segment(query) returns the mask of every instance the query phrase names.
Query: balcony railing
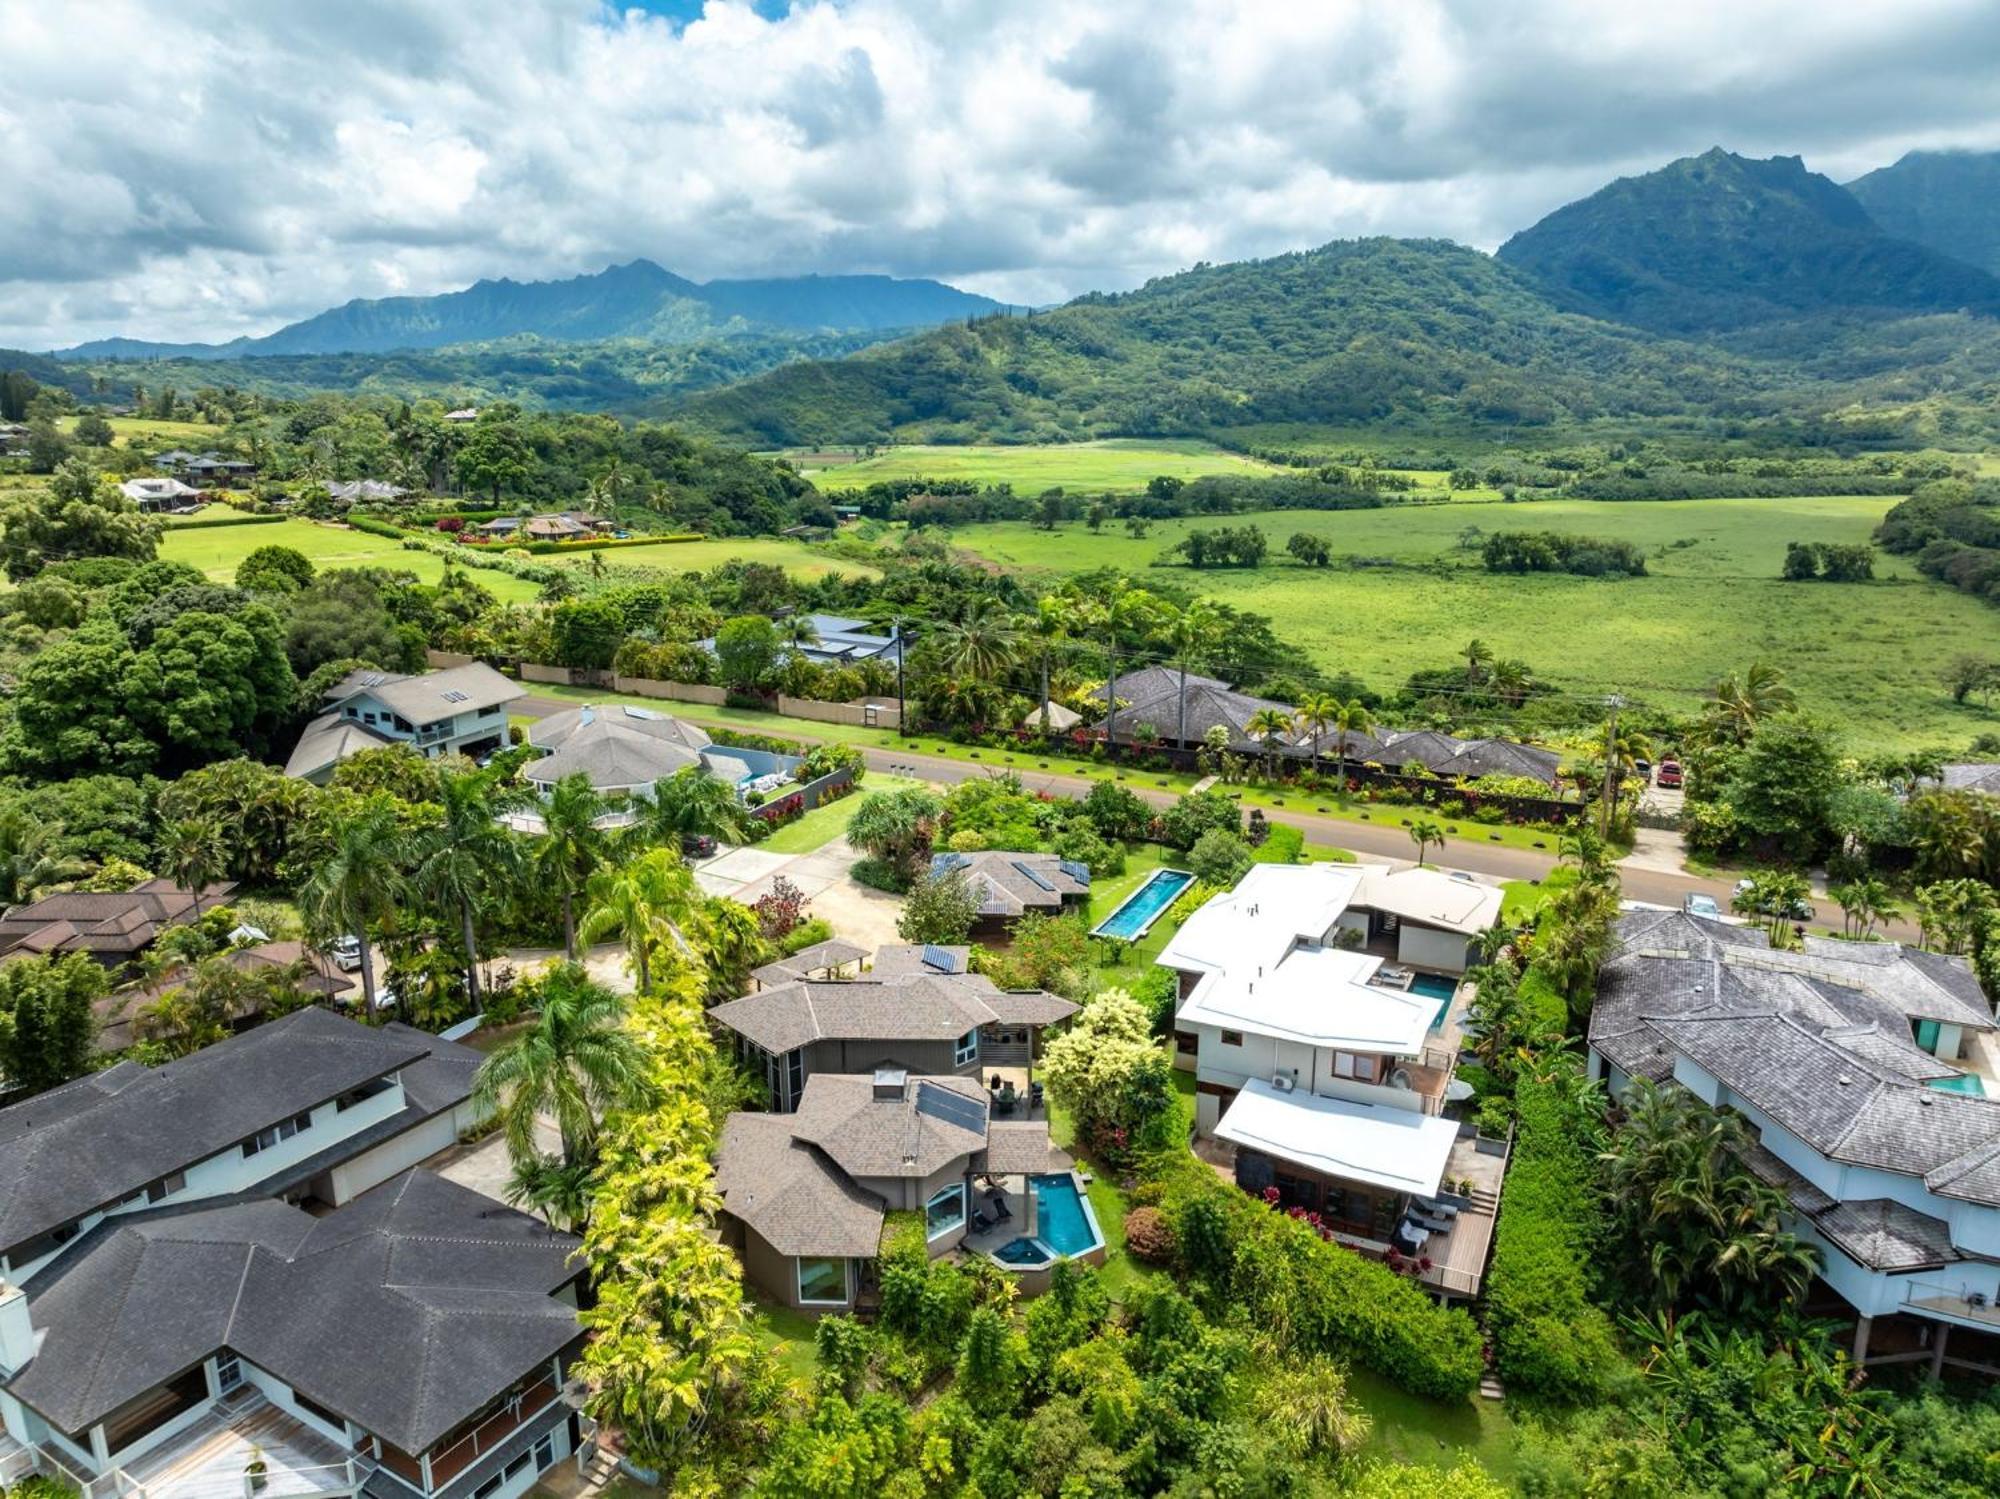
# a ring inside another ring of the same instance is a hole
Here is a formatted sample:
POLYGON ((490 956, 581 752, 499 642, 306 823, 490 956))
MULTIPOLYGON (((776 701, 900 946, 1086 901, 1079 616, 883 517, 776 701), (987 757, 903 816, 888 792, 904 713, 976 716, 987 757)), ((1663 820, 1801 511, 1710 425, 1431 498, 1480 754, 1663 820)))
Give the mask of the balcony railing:
MULTIPOLYGON (((528 1387, 446 1445, 432 1449, 429 1454, 430 1492, 443 1487, 556 1403, 559 1393, 552 1380, 543 1379, 528 1387)), ((381 1465, 419 1490, 425 1488, 421 1461, 383 1445, 381 1465)))

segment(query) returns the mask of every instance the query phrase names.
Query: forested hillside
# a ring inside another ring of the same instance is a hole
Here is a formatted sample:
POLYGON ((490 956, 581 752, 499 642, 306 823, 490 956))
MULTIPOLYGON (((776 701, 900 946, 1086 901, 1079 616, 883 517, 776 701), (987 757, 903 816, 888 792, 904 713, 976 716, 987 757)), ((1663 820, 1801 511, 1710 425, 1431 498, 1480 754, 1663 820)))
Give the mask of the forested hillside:
POLYGON ((1579 312, 1678 335, 1834 311, 1883 310, 1903 312, 1992 311, 2000 307, 2000 279, 1969 265, 1883 231, 1854 197, 1792 156, 1755 161, 1718 149, 1635 178, 1620 179, 1579 202, 1566 205, 1500 246, 1498 257, 1534 277, 1560 305, 1579 312))
POLYGON ((1918 243, 2000 276, 2000 152, 1950 151, 1914 151, 1895 162, 1845 185, 1884 231, 1918 243))

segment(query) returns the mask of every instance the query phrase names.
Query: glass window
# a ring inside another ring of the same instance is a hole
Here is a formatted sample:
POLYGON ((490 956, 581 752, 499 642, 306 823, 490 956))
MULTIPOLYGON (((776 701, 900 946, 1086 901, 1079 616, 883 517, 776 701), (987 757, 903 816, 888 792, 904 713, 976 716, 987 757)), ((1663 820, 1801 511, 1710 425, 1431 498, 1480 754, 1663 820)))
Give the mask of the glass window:
POLYGON ((545 1471, 554 1464, 553 1433, 541 1437, 532 1448, 536 1468, 538 1472, 545 1471))
POLYGON ((798 1288, 800 1301, 807 1304, 844 1304, 848 1298, 847 1261, 843 1258, 799 1257, 797 1261, 798 1288))
POLYGON ((979 1053, 979 1034, 976 1028, 959 1037, 955 1047, 954 1064, 961 1066, 977 1061, 979 1053))
POLYGON ((1241 1031, 1225 1030, 1220 1031, 1220 1040, 1223 1045, 1238 1047, 1243 1046, 1243 1037, 1241 1031))
POLYGON ((935 1238, 960 1226, 966 1219, 964 1183, 955 1183, 932 1195, 926 1206, 926 1226, 927 1238, 935 1238))
POLYGON ((797 1048, 786 1055, 786 1072, 787 1092, 785 1096, 786 1108, 795 1107, 804 1090, 805 1083, 804 1058, 804 1048, 797 1048))
POLYGON ((1936 1054, 1939 1040, 1940 1023, 1934 1020, 1920 1020, 1915 1023, 1915 1042, 1919 1049, 1932 1054, 1936 1054))

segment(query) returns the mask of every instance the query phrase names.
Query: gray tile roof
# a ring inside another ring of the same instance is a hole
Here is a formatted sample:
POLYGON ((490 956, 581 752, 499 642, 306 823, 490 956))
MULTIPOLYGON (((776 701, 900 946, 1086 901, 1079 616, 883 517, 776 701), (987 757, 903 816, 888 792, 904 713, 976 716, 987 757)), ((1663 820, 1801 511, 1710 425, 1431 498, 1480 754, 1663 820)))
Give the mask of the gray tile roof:
POLYGON ((2000 796, 2000 763, 1988 762, 1944 765, 1941 772, 1941 783, 1945 789, 1975 791, 2000 796))
POLYGON ((1839 1203, 1810 1216, 1815 1227, 1834 1244, 1861 1264, 1886 1272, 1911 1271, 1945 1265, 1964 1258, 1952 1244, 1948 1223, 1886 1198, 1839 1203))
POLYGON ((224 1150, 267 1127, 360 1085, 435 1056, 434 1046, 450 1046, 401 1027, 374 1029, 310 1007, 154 1069, 123 1062, 0 1111, 0 1246, 14 1245, 129 1197, 157 1178, 224 1150))
POLYGON ((419 727, 482 708, 504 705, 525 695, 526 689, 481 661, 411 676, 364 669, 350 674, 329 695, 329 702, 340 703, 364 691, 409 722, 419 727))
POLYGON ((931 867, 934 875, 960 869, 979 903, 980 916, 1015 917, 1032 910, 1058 911, 1066 899, 1089 895, 1090 885, 1089 869, 1050 853, 987 850, 974 852, 947 852, 934 854, 931 867))
POLYGON ((870 1076, 820 1073, 810 1077, 789 1124, 794 1137, 816 1145, 839 1167, 853 1178, 924 1178, 986 1147, 988 1128, 987 1092, 976 1079, 953 1077, 910 1077, 892 1098, 878 1098, 876 1080, 870 1076))
POLYGON ((788 982, 806 979, 811 975, 861 961, 869 955, 867 949, 836 938, 812 945, 753 970, 752 977, 767 988, 788 982))
POLYGON ((716 1185, 727 1211, 754 1229, 781 1254, 871 1257, 878 1251, 884 1212, 882 1199, 856 1186, 822 1151, 794 1136, 789 1116, 737 1113, 726 1118, 716 1158, 716 1185))
POLYGON ((11 1391, 64 1430, 78 1430, 225 1346, 407 1453, 418 1453, 578 1338, 574 1309, 550 1294, 575 1277, 577 1240, 425 1171, 411 1171, 319 1220, 276 1200, 153 1212, 101 1226, 72 1261, 31 1299, 31 1317, 45 1333, 36 1356, 9 1384, 11 1391))
POLYGON ((284 773, 291 778, 309 778, 364 750, 382 747, 396 741, 372 728, 333 712, 317 716, 307 724, 285 764, 284 773))
POLYGON ((1074 1013, 1075 1005, 1056 996, 1003 994, 983 975, 946 976, 926 971, 883 975, 879 969, 859 979, 786 982, 711 1008, 710 1018, 773 1053, 783 1053, 818 1040, 885 1041, 949 1041, 991 1022, 1047 1024, 1032 1017, 1045 1013, 1058 1020, 1074 1013))
POLYGON ((529 743, 544 754, 523 767, 523 777, 544 786, 580 772, 596 787, 607 789, 649 785, 685 769, 706 765, 709 735, 699 727, 651 709, 624 705, 589 706, 553 715, 530 726, 529 743))

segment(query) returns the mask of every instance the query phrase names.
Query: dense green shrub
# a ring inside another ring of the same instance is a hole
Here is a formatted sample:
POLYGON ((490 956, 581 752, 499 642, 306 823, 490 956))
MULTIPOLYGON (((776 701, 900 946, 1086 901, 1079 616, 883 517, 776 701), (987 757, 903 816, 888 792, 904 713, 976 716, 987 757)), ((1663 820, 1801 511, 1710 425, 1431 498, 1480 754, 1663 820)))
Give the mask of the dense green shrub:
POLYGON ((1555 1401, 1586 1401, 1598 1393, 1617 1359, 1610 1320, 1591 1300, 1593 1260, 1603 1240, 1605 1217, 1597 1186, 1594 1143, 1599 1132, 1588 1097, 1577 1099, 1577 1064, 1572 1058, 1552 1076, 1522 1076, 1515 1088, 1518 1133, 1503 1192, 1487 1286, 1488 1318, 1498 1369, 1511 1390, 1555 1401))
POLYGON ((1204 832, 1218 828, 1240 837, 1242 830, 1242 816, 1237 802, 1221 792, 1191 792, 1160 816, 1160 838, 1163 843, 1183 852, 1191 850, 1204 832))
POLYGON ((1281 1213, 1218 1178, 1211 1168, 1183 1149, 1163 1152, 1153 1167, 1164 1213, 1177 1239, 1182 1272, 1203 1279, 1215 1300, 1240 1307, 1251 1325, 1269 1330, 1296 1349, 1344 1354, 1410 1392, 1441 1399, 1462 1399, 1476 1387, 1482 1367, 1479 1331, 1465 1310, 1439 1308, 1417 1282, 1342 1245, 1325 1240, 1304 1221, 1281 1213))
POLYGON ((1253 861, 1257 863, 1294 864, 1303 860, 1305 839, 1303 832, 1297 828, 1286 824, 1270 824, 1266 838, 1252 850, 1253 861))

